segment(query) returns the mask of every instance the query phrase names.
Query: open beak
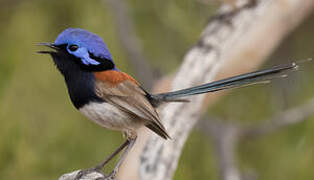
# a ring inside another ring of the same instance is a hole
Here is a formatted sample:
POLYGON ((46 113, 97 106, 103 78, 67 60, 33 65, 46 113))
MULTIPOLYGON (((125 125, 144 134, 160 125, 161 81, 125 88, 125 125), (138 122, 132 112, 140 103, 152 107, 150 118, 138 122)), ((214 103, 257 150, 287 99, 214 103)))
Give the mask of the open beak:
MULTIPOLYGON (((57 51, 61 49, 53 43, 38 43, 37 45, 41 46, 45 46, 55 50, 57 51)), ((48 54, 55 53, 55 51, 37 51, 37 53, 48 54)))

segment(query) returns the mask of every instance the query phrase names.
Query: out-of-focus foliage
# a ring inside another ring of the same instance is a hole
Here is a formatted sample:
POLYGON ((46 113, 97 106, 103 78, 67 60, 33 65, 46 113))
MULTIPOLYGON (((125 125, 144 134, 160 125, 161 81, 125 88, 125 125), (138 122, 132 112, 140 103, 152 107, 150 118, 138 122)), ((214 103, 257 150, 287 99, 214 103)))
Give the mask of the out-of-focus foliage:
MULTIPOLYGON (((42 48, 35 45, 39 42, 49 42, 54 40, 57 34, 67 27, 80 27, 96 33, 103 37, 110 49, 119 68, 132 74, 132 69, 128 63, 128 58, 117 38, 116 29, 111 19, 115 14, 105 1, 92 0, 88 1, 79 0, 75 1, 66 0, 62 1, 34 0, 0 0, 0 140, 0 179, 55 179, 65 172, 94 165, 114 150, 123 141, 119 132, 106 131, 84 118, 70 103, 62 76, 58 73, 49 57, 35 53, 42 48)), ((214 12, 214 7, 194 0, 158 1, 133 0, 128 1, 129 11, 145 51, 145 55, 153 66, 160 68, 165 73, 172 71, 180 62, 184 53, 197 39, 208 18, 214 12)), ((314 135, 314 122, 310 120, 306 122, 263 138, 255 142, 248 142, 239 147, 239 161, 243 170, 254 170, 264 179, 311 179, 314 175, 312 170, 314 163, 314 144, 311 140, 314 135)), ((221 103, 209 110, 210 114, 214 114, 225 119, 240 120, 246 123, 260 121, 276 112, 303 102, 312 96, 314 87, 311 83, 313 66, 309 65, 300 73, 284 83, 278 81, 279 85, 261 86, 237 90, 222 99, 221 103)), ((218 179, 217 166, 209 138, 196 130, 189 139, 188 144, 184 150, 175 178, 180 180, 197 179, 218 179)), ((313 34, 314 24, 309 20, 286 40, 273 57, 271 63, 302 58, 314 57, 313 47, 314 43, 313 34)))

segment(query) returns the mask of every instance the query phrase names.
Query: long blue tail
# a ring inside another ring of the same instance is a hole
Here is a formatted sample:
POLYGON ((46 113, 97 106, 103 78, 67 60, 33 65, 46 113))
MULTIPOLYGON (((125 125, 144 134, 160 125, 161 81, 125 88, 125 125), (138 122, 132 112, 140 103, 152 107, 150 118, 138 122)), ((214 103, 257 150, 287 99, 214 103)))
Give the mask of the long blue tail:
POLYGON ((156 105, 158 105, 163 102, 187 101, 179 98, 194 95, 201 94, 205 93, 218 91, 226 89, 237 88, 254 84, 268 83, 273 79, 286 77, 289 72, 298 69, 298 64, 294 62, 293 63, 282 65, 276 66, 271 68, 253 72, 232 77, 220 80, 205 84, 197 86, 176 91, 151 95, 151 97, 156 105))

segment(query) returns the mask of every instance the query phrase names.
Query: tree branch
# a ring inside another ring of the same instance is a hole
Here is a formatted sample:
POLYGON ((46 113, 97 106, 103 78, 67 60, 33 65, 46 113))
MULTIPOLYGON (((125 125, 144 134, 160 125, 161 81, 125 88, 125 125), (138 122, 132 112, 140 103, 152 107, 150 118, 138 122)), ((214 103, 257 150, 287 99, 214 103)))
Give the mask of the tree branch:
POLYGON ((122 0, 105 0, 104 2, 111 7, 114 20, 116 27, 118 37, 129 58, 130 63, 131 63, 135 73, 136 78, 140 81, 145 88, 150 89, 152 88, 154 82, 158 77, 155 69, 152 68, 148 63, 147 59, 144 55, 141 44, 138 37, 137 37, 133 23, 133 19, 129 16, 127 4, 122 0))
POLYGON ((262 121, 265 123, 263 123, 247 127, 243 127, 242 131, 241 129, 241 134, 242 138, 249 139, 254 138, 274 132, 278 130, 287 126, 303 122, 304 121, 311 115, 314 114, 314 98, 302 105, 288 110, 280 113, 276 115, 269 120, 262 121))
MULTIPOLYGON (((90 172, 92 173, 88 174, 85 176, 79 179, 82 180, 107 180, 104 175, 96 172, 90 172)), ((80 171, 81 170, 77 170, 63 175, 58 179, 60 180, 74 180, 77 175, 80 171)), ((108 180, 110 180, 109 178, 108 180)))
POLYGON ((222 180, 238 180, 242 179, 237 167, 236 158, 236 150, 239 138, 239 127, 235 124, 227 123, 223 123, 223 121, 217 120, 213 118, 209 120, 202 120, 198 127, 208 136, 212 138, 214 143, 213 146, 215 148, 216 158, 219 166, 220 176, 222 180))

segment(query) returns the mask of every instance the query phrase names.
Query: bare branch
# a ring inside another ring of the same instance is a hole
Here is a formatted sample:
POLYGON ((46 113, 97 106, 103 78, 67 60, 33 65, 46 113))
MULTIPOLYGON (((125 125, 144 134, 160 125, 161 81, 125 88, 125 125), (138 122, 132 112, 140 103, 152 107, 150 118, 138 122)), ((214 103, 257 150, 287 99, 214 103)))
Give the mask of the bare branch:
POLYGON ((222 180, 238 180, 242 179, 239 172, 237 168, 236 157, 236 150, 239 138, 239 129, 236 124, 226 123, 212 118, 209 120, 202 120, 199 124, 198 128, 199 128, 206 134, 213 139, 215 150, 216 155, 214 156, 217 160, 219 167, 220 172, 220 176, 222 180))
POLYGON ((131 63, 135 73, 136 78, 140 81, 145 88, 150 89, 153 85, 154 81, 158 78, 155 70, 149 65, 147 60, 145 56, 138 38, 136 34, 135 29, 133 25, 133 21, 128 12, 128 8, 126 2, 123 0, 105 0, 104 2, 111 7, 115 24, 116 24, 117 34, 122 46, 128 54, 130 63, 131 63))
POLYGON ((302 105, 288 110, 280 113, 276 115, 269 120, 266 120, 261 124, 248 127, 244 127, 241 131, 241 136, 243 136, 243 138, 253 138, 268 134, 278 130, 281 128, 291 125, 303 122, 304 121, 310 116, 314 114, 314 98, 302 105))

